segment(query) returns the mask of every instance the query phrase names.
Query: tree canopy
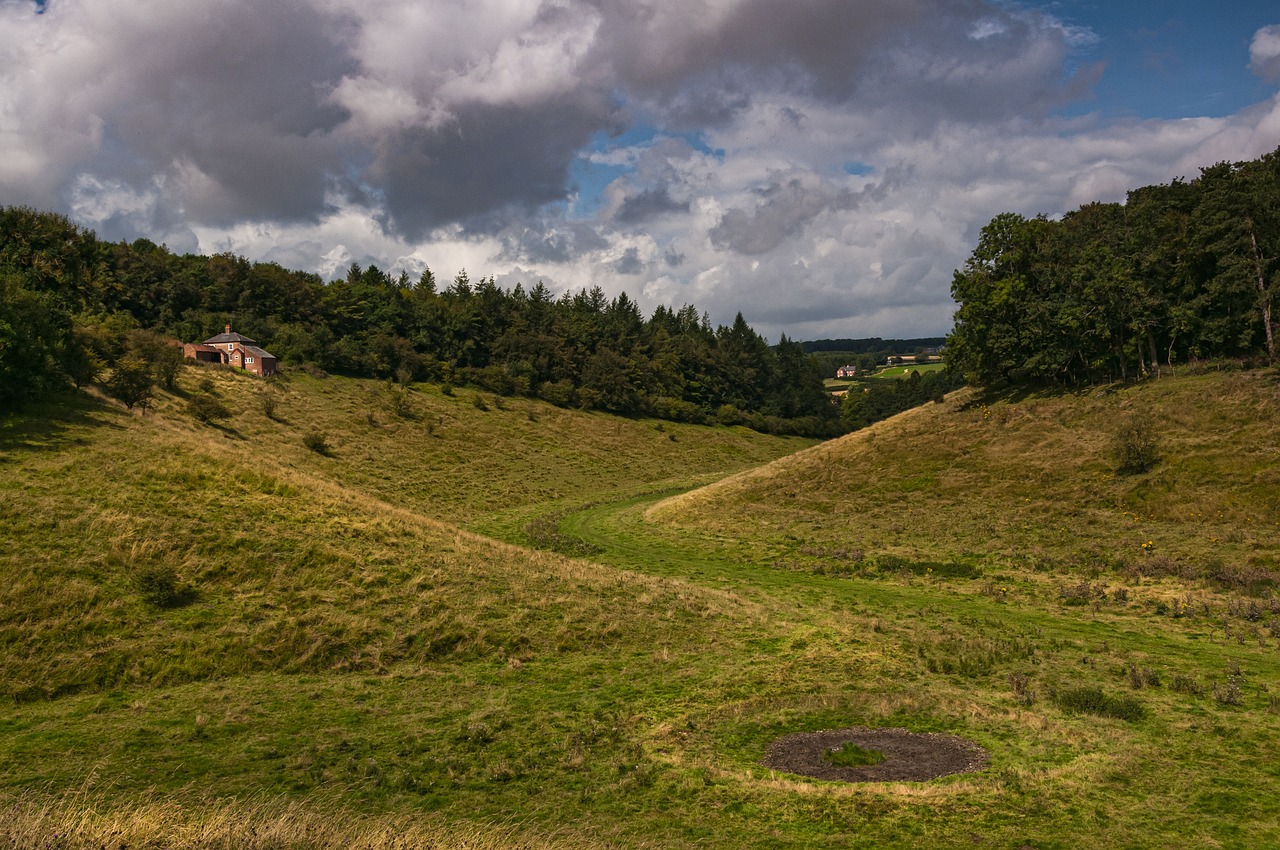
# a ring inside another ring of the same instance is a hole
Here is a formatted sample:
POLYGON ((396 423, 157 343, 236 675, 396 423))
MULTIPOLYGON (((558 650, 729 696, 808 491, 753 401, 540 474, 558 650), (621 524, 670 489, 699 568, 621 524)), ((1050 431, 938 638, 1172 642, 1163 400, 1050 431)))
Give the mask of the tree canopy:
POLYGON ((1280 271, 1280 149, 1253 161, 1218 164, 1202 169, 1199 178, 1132 190, 1124 204, 1089 203, 1055 221, 1003 213, 987 224, 965 266, 955 273, 951 291, 958 304, 953 332, 948 339, 948 361, 972 383, 1092 383, 1157 373, 1161 366, 1201 359, 1259 356, 1277 361, 1277 332, 1273 309, 1280 271))
POLYGON ((560 404, 699 422, 732 422, 772 431, 828 436, 840 431, 839 410, 823 387, 818 366, 799 344, 784 338, 772 347, 738 315, 731 325, 715 327, 694 306, 658 307, 648 319, 626 293, 610 299, 598 288, 554 296, 541 282, 504 289, 491 277, 474 280, 463 269, 446 285, 427 269, 415 280, 355 264, 337 281, 231 255, 177 255, 143 238, 132 243, 105 243, 60 215, 18 207, 0 208, 0 403, 9 406, 61 385, 78 384, 122 362, 131 332, 140 329, 165 337, 197 342, 219 332, 228 322, 290 365, 312 364, 326 371, 359 376, 474 384, 497 393, 536 396, 560 404))

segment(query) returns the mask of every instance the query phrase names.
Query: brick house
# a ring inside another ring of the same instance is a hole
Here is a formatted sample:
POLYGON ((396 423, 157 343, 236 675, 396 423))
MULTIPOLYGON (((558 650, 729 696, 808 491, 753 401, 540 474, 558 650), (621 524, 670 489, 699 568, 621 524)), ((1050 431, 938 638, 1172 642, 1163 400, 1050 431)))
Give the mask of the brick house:
POLYGON ((229 323, 223 333, 210 338, 201 343, 188 343, 183 346, 184 356, 188 359, 200 362, 221 363, 243 369, 264 378, 278 372, 278 360, 274 355, 255 345, 255 341, 238 333, 233 333, 229 323))

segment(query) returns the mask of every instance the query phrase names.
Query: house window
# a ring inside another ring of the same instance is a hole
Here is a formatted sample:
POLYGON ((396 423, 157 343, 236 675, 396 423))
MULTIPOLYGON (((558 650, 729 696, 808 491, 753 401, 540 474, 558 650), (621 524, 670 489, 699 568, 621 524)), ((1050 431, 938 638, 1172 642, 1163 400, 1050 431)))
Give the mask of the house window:
POLYGON ((254 361, 253 357, 246 357, 245 361, 247 365, 248 364, 251 365, 255 362, 254 361))
POLYGON ((234 350, 234 343, 228 343, 227 346, 228 351, 230 351, 234 350))

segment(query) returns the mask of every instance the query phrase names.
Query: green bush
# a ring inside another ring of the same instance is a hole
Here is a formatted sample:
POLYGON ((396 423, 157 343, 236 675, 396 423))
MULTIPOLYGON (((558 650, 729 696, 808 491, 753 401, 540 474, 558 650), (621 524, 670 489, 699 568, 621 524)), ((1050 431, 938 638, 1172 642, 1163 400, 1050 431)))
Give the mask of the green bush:
POLYGON ((406 386, 387 380, 385 388, 385 405, 387 410, 397 417, 405 419, 416 419, 417 415, 412 396, 412 391, 406 386))
POLYGON ((150 364, 140 358, 130 357, 119 360, 106 384, 107 392, 121 401, 130 409, 136 406, 144 410, 148 407, 153 396, 154 382, 150 364))
POLYGON ((187 412, 202 424, 208 424, 215 420, 227 419, 231 416, 231 412, 222 401, 212 395, 198 394, 190 397, 187 403, 187 412))
POLYGON ((331 449, 324 434, 318 431, 311 431, 303 437, 303 443, 305 447, 314 452, 321 455, 330 455, 331 449))
POLYGON ((1160 460, 1157 438, 1151 425, 1145 420, 1135 415, 1124 422, 1113 437, 1112 452, 1118 474, 1140 474, 1151 470, 1160 460))
POLYGON ((577 401, 576 389, 571 381, 562 380, 555 382, 543 382, 538 389, 538 395, 545 400, 554 405, 561 407, 573 407, 577 401))
POLYGON ((260 405, 265 416, 269 419, 276 420, 279 402, 279 397, 275 390, 269 387, 260 390, 259 397, 260 405))

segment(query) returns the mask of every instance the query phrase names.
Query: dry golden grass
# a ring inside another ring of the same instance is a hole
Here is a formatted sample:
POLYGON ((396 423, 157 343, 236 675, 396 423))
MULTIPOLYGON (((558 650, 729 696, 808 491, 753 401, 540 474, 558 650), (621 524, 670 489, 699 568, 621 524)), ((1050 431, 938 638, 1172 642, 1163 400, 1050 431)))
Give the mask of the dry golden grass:
POLYGON ((350 810, 340 798, 291 801, 279 798, 255 803, 217 799, 149 799, 126 805, 91 794, 74 794, 57 797, 28 793, 0 797, 0 846, 17 850, 290 850, 580 850, 603 846, 583 837, 553 839, 523 832, 517 828, 443 823, 441 819, 400 815, 367 815, 350 810))

